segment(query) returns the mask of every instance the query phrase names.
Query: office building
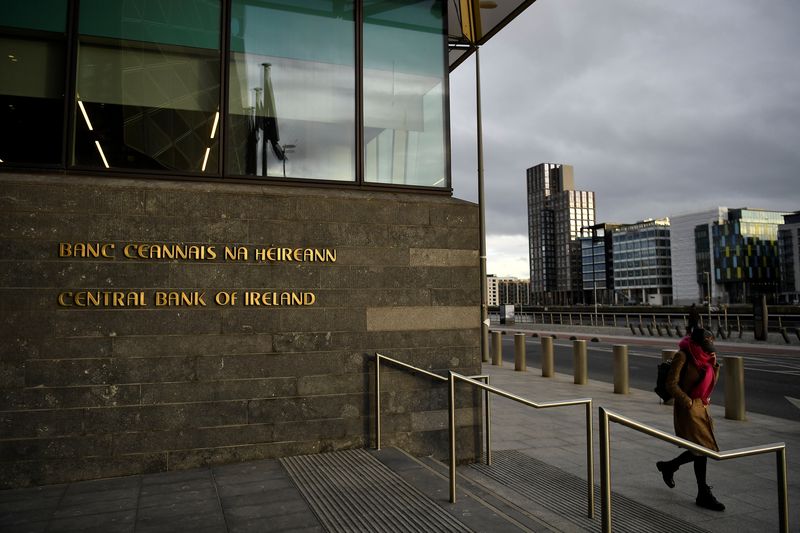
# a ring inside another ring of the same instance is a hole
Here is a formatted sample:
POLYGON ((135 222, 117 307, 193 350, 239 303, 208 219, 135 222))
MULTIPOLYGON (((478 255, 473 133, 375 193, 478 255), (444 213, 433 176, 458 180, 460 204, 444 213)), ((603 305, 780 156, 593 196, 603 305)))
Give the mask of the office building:
POLYGON ((620 226, 612 231, 613 247, 613 273, 618 303, 630 303, 660 305, 670 305, 672 301, 672 289, 670 251, 670 222, 668 218, 662 219, 649 219, 633 224, 620 226))
MULTIPOLYGON (((371 379, 376 351, 402 358, 413 354, 415 364, 439 373, 479 374, 481 366, 479 206, 451 197, 448 73, 532 2, 389 2, 316 0, 6 0, 0 13, 0 234, 3 319, 0 323, 0 447, 0 488, 154 472, 369 446, 374 441, 371 379)), ((415 454, 447 457, 446 395, 429 394, 431 383, 413 380, 387 380, 381 439, 415 454)), ((458 391, 459 461, 476 457, 480 441, 479 396, 458 391)))
POLYGON ((728 220, 711 224, 711 235, 707 234, 706 226, 697 226, 696 231, 696 246, 698 250, 705 249, 706 240, 710 239, 713 252, 713 271, 708 260, 703 254, 697 253, 698 272, 713 272, 713 282, 723 285, 728 296, 729 303, 748 303, 762 295, 766 295, 770 301, 776 301, 780 286, 780 264, 778 244, 778 230, 780 225, 784 223, 784 216, 790 213, 746 208, 728 209, 728 220))
POLYGON ((800 211, 784 216, 784 224, 779 226, 778 235, 778 249, 779 253, 781 281, 780 300, 784 303, 791 303, 796 304, 800 303, 800 211))
POLYGON ((595 224, 595 192, 574 190, 573 166, 560 164, 543 163, 527 169, 527 190, 531 303, 535 305, 550 304, 570 304, 580 302, 583 297, 580 237, 586 235, 586 228, 595 224))
POLYGON ((583 303, 592 304, 615 304, 614 295, 615 288, 613 272, 613 230, 621 226, 620 224, 601 223, 586 228, 591 236, 580 238, 583 292, 583 303))
POLYGON ((707 235, 711 235, 711 225, 720 223, 728 218, 728 207, 718 207, 707 210, 670 216, 670 255, 672 278, 673 303, 678 306, 704 302, 710 289, 713 300, 728 301, 724 286, 705 276, 704 272, 712 272, 715 267, 710 238, 696 239, 696 229, 702 225, 705 230, 697 230, 707 235), (704 258, 698 268, 698 256, 704 258))

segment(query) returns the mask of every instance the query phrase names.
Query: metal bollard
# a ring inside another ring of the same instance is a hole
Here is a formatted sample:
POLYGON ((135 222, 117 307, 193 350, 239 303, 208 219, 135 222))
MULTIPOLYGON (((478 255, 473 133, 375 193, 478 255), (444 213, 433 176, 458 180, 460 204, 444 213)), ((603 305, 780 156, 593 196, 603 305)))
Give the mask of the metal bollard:
POLYGON ((629 394, 629 376, 628 353, 628 349, 627 345, 613 345, 614 367, 614 393, 619 394, 629 394))
POLYGON ((517 333, 514 335, 515 351, 515 371, 527 371, 526 362, 526 354, 525 333, 517 333))
POLYGON ((553 342, 552 337, 544 336, 541 337, 542 357, 542 377, 553 377, 554 373, 554 365, 553 342))
POLYGON ((676 350, 670 349, 662 349, 662 353, 661 358, 662 363, 668 361, 672 360, 673 357, 676 352, 676 350))
POLYGON ((577 384, 583 385, 587 384, 588 378, 588 363, 586 341, 584 340, 575 340, 573 343, 573 356, 574 378, 574 383, 577 384))
POLYGON ((493 331, 491 335, 492 339, 492 365, 502 366, 502 341, 501 332, 497 331, 493 331))
POLYGON ((723 358, 724 364, 725 380, 724 385, 725 407, 725 418, 728 419, 741 421, 746 420, 745 404, 744 373, 743 358, 738 356, 727 356, 723 358))

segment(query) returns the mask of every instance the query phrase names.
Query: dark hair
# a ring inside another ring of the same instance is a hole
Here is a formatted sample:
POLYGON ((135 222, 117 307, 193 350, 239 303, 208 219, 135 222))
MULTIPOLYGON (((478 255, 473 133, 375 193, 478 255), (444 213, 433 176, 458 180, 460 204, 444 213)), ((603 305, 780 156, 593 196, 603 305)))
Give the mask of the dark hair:
POLYGON ((694 343, 699 344, 703 343, 704 339, 709 338, 713 338, 713 334, 711 331, 700 328, 694 328, 691 333, 691 339, 694 343))

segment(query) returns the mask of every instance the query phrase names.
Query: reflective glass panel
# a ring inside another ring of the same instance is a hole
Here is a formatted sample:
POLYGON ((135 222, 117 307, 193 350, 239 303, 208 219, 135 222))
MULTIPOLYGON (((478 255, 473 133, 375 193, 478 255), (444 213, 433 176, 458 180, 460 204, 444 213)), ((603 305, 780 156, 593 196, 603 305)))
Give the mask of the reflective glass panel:
POLYGON ((103 168, 159 170, 193 173, 218 173, 219 150, 217 146, 219 121, 220 69, 219 35, 220 19, 220 0, 80 0, 78 63, 73 164, 103 168))
POLYGON ((0 9, 0 163, 39 164, 61 164, 62 152, 65 76, 66 63, 64 33, 66 29, 67 0, 27 0, 23 2, 12 2, 0 9))
POLYGON ((355 177, 355 114, 354 21, 353 2, 340 0, 233 0, 230 36, 231 57, 229 87, 229 115, 226 148, 226 172, 233 175, 286 177, 353 181, 355 177))
POLYGON ((364 5, 364 82, 364 124, 365 180, 369 182, 447 187, 445 141, 444 102, 445 72, 445 2, 430 0, 404 3, 379 0, 365 0, 364 5))

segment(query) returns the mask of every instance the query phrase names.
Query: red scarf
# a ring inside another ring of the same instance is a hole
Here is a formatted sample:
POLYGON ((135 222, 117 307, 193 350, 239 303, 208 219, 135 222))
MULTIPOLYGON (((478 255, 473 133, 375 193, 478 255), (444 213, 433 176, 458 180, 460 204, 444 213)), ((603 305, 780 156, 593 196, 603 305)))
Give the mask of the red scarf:
POLYGON ((712 364, 712 355, 704 351, 701 346, 691 341, 690 337, 684 337, 679 344, 679 349, 691 357, 694 364, 700 373, 701 377, 688 394, 693 399, 701 399, 705 406, 709 404, 711 395, 714 385, 714 370, 712 364))

